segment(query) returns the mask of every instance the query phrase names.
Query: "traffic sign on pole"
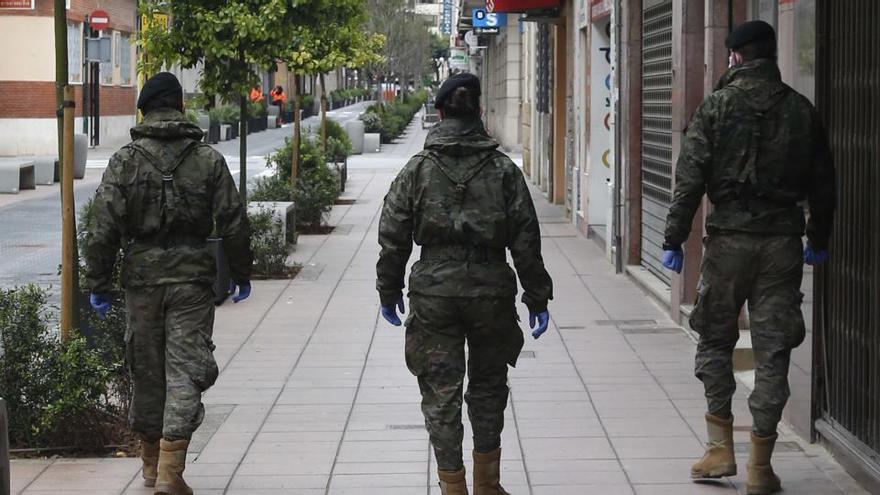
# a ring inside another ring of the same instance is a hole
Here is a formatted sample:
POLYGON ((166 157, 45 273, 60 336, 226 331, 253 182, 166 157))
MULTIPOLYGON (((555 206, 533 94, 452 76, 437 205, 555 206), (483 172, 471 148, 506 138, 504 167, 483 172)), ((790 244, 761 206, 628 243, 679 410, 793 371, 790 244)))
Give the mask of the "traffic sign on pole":
POLYGON ((109 15, 106 11, 102 10, 96 10, 91 13, 89 21, 91 29, 98 31, 103 30, 108 28, 110 20, 109 15))

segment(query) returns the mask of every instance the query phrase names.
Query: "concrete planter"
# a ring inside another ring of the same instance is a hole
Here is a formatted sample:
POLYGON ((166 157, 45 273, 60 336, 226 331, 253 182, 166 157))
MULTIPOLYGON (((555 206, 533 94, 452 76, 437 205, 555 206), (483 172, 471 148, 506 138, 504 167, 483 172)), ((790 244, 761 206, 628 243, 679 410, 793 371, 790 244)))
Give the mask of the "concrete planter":
POLYGON ((294 202, 272 201, 274 202, 248 202, 248 213, 255 213, 267 209, 273 212, 273 216, 281 222, 284 237, 288 243, 295 244, 296 240, 295 225, 296 227, 296 214, 294 202))

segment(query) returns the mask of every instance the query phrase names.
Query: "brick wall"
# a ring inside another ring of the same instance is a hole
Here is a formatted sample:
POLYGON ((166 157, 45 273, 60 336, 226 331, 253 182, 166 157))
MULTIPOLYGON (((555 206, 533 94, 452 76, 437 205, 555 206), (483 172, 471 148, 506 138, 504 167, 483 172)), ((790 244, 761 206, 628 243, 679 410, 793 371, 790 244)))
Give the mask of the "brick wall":
MULTIPOLYGON (((0 81, 0 118, 52 118, 56 115, 55 92, 55 85, 51 82, 0 81)), ((136 91, 134 87, 100 86, 100 112, 101 116, 130 115, 135 115, 135 99, 136 91)), ((82 86, 75 86, 76 117, 82 116, 82 86)))
MULTIPOLYGON (((71 7, 68 11, 68 20, 76 22, 82 22, 88 14, 100 8, 108 13, 110 18, 109 29, 132 33, 136 30, 137 7, 136 0, 79 0, 71 0, 71 7)), ((50 17, 54 15, 54 0, 34 0, 36 4, 34 10, 6 10, 0 11, 0 16, 37 16, 50 17)))

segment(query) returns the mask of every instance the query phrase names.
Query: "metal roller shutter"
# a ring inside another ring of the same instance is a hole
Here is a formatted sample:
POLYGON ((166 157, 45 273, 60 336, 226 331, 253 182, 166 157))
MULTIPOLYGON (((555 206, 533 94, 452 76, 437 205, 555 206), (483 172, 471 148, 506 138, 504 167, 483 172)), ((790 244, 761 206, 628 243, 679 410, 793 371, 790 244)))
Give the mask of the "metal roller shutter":
POLYGON ((672 42, 672 0, 645 0, 642 21, 642 143, 641 166, 642 197, 641 262, 646 268, 669 285, 670 281, 669 273, 662 265, 662 249, 665 221, 672 196, 672 42))

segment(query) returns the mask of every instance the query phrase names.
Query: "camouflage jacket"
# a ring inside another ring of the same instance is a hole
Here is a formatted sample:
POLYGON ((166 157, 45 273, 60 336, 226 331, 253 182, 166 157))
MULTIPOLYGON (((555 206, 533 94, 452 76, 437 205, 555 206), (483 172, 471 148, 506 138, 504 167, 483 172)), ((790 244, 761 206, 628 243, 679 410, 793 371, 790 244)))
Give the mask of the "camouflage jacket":
POLYGON ((86 247, 87 283, 92 291, 102 293, 112 289, 112 272, 119 248, 123 249, 122 283, 128 287, 194 282, 213 283, 216 277, 215 261, 206 246, 206 239, 213 233, 222 238, 234 281, 243 282, 250 278, 252 262, 247 216, 223 156, 201 141, 203 134, 198 127, 187 122, 181 113, 173 110, 158 110, 150 113, 144 122, 131 130, 132 142, 112 156, 93 201, 94 227, 86 247))
POLYGON ((825 249, 828 244, 836 200, 834 168, 825 130, 817 111, 807 99, 783 83, 775 61, 758 60, 728 70, 721 79, 715 91, 702 102, 689 126, 676 169, 674 198, 666 221, 665 242, 670 247, 680 246, 690 234, 693 217, 705 192, 715 207, 707 219, 708 233, 741 232, 774 235, 803 235, 805 231, 814 248, 825 249), (809 225, 804 218, 803 200, 808 200, 810 209, 809 225))
POLYGON ((519 168, 505 155, 496 149, 499 144, 487 135, 480 120, 445 119, 432 129, 426 140, 425 150, 414 156, 398 175, 385 199, 379 227, 379 242, 382 248, 377 267, 377 287, 383 305, 393 304, 402 293, 406 266, 414 242, 422 247, 422 259, 413 266, 409 286, 412 293, 429 296, 456 297, 514 297, 517 292, 516 276, 506 261, 505 250, 509 249, 524 292, 522 299, 531 311, 543 311, 552 297, 552 281, 543 264, 539 223, 527 185, 519 168), (455 259, 425 259, 425 249, 459 248, 495 252, 500 258, 483 262, 455 259))

